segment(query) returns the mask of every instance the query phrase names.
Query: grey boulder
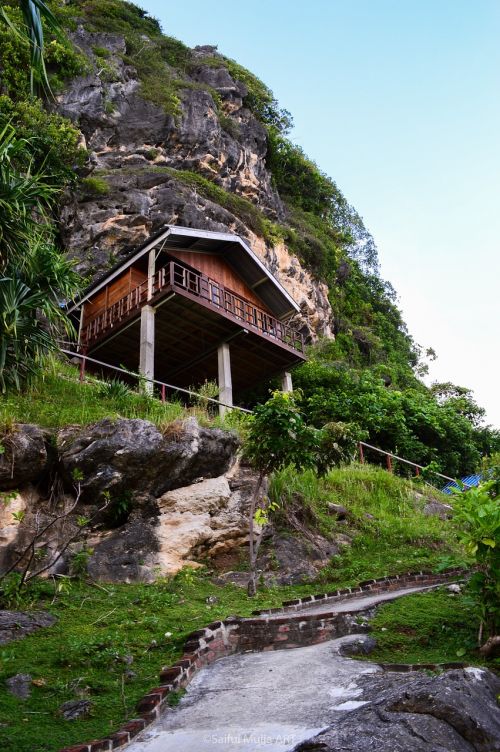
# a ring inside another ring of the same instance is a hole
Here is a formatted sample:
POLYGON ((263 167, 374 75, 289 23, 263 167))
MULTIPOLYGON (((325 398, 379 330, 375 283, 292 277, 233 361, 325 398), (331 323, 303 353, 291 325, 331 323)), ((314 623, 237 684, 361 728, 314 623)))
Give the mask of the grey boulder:
POLYGON ((13 640, 22 638, 40 628, 52 626, 56 622, 56 618, 47 612, 38 612, 32 613, 17 611, 0 610, 0 645, 3 645, 13 640))
POLYGON ((16 697, 23 700, 28 699, 31 693, 32 676, 28 674, 17 674, 5 680, 6 687, 8 691, 16 697))
POLYGON ((363 677, 364 691, 360 700, 366 704, 350 712, 337 716, 332 726, 312 739, 296 746, 296 752, 345 752, 436 752, 500 752, 500 713, 496 699, 500 689, 500 679, 487 669, 467 668, 445 672, 440 675, 430 676, 420 672, 404 675, 392 673, 375 678, 371 676, 363 677))
POLYGON ((0 453, 0 491, 10 490, 39 480, 48 466, 49 454, 47 450, 47 433, 37 426, 29 424, 16 424, 12 431, 0 437, 0 444, 4 450, 0 453))
POLYGON ((169 490, 187 485, 199 477, 215 477, 224 473, 231 464, 238 445, 236 434, 218 429, 202 428, 193 417, 173 424, 163 433, 152 423, 139 419, 102 420, 92 426, 63 429, 58 435, 58 445, 62 472, 68 483, 73 481, 75 470, 82 476, 81 486, 83 498, 88 501, 99 501, 107 491, 114 499, 124 493, 139 494, 157 497, 169 490))

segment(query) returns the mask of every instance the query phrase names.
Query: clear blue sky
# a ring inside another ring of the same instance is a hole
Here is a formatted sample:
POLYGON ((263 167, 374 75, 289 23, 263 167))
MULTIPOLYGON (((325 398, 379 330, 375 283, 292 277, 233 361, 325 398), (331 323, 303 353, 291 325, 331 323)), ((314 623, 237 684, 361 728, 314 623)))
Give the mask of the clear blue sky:
POLYGON ((295 123, 292 137, 335 181, 361 214, 378 245, 383 275, 396 287, 409 329, 419 343, 436 348, 439 358, 431 367, 431 379, 448 380, 473 388, 479 403, 486 407, 488 421, 500 427, 499 329, 500 303, 500 0, 289 0, 190 0, 186 2, 137 1, 161 21, 164 31, 190 44, 218 44, 219 51, 251 69, 273 90, 281 105, 292 112, 295 123))

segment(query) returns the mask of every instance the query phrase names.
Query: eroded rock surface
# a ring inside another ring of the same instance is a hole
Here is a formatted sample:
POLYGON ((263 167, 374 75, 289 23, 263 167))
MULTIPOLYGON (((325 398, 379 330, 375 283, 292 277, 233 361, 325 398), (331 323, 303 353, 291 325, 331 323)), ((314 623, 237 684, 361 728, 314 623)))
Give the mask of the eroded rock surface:
POLYGON ((248 469, 237 464, 227 474, 212 478, 208 478, 168 492, 133 512, 126 524, 115 530, 107 531, 90 536, 89 541, 93 551, 88 566, 91 577, 107 581, 151 581, 160 575, 173 575, 186 565, 198 566, 198 559, 210 559, 238 548, 248 540, 248 507, 255 480, 254 474, 248 469))
POLYGON ((14 489, 38 479, 48 467, 49 453, 47 447, 48 433, 36 425, 28 424, 15 424, 12 430, 0 437, 0 443, 4 449, 0 454, 0 491, 14 489))
POLYGON ((239 442, 235 434, 217 429, 202 428, 193 417, 169 427, 168 431, 163 433, 152 423, 139 419, 103 420, 90 426, 63 429, 58 436, 61 469, 69 483, 77 470, 84 476, 81 482, 84 499, 98 501, 106 491, 115 498, 123 494, 146 494, 156 498, 171 489, 188 484, 201 477, 213 477, 222 474, 229 468, 239 442))
POLYGON ((17 674, 5 680, 5 684, 8 691, 19 699, 23 700, 28 699, 31 694, 31 690, 32 676, 28 674, 17 674))
POLYGON ((0 646, 13 640, 21 638, 43 627, 52 626, 56 621, 55 617, 46 612, 39 612, 33 613, 14 611, 0 610, 0 646))
POLYGON ((432 677, 422 673, 404 675, 393 673, 360 678, 363 688, 362 701, 368 704, 336 718, 329 729, 296 747, 296 752, 383 752, 491 752, 500 751, 500 713, 496 699, 500 689, 500 679, 489 670, 474 668, 448 671, 432 677))
POLYGON ((187 179, 192 172, 202 175, 226 190, 249 200, 271 219, 281 221, 285 218, 285 209, 272 185, 271 175, 266 165, 267 141, 265 128, 244 104, 247 89, 244 84, 233 79, 223 64, 215 65, 218 53, 212 46, 194 49, 194 64, 185 76, 186 87, 179 90, 181 101, 177 118, 141 97, 141 85, 135 69, 124 62, 125 40, 116 34, 92 33, 80 27, 73 36, 75 42, 91 61, 95 60, 93 49, 104 46, 110 52, 107 63, 113 71, 112 82, 100 75, 97 66, 94 73, 74 79, 58 100, 58 111, 73 120, 82 131, 84 144, 90 153, 89 169, 108 185, 108 192, 97 195, 83 191, 71 198, 61 210, 61 223, 64 243, 81 274, 96 277, 168 223, 222 232, 234 232, 246 238, 254 250, 302 308, 295 323, 314 340, 319 335, 332 336, 332 314, 327 287, 312 276, 283 242, 265 242, 248 218, 243 219, 231 210, 229 202, 212 200, 187 179), (212 61, 209 67, 202 64, 206 56, 212 61))

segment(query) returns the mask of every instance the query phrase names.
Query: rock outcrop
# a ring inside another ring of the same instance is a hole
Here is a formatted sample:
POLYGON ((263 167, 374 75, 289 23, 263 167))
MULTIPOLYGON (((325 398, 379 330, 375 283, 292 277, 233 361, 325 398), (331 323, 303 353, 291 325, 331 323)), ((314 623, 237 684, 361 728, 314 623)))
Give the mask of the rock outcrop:
POLYGON ((248 508, 255 481, 254 472, 237 464, 224 475, 205 479, 167 492, 144 507, 134 510, 126 523, 115 530, 96 531, 89 536, 88 543, 92 551, 88 564, 89 575, 97 579, 113 582, 152 581, 158 576, 173 575, 185 566, 199 566, 199 560, 209 561, 228 552, 233 552, 248 541, 248 508))
POLYGON ((500 689, 500 679, 488 669, 467 668, 462 670, 452 670, 436 676, 429 676, 423 673, 372 675, 360 678, 360 682, 364 687, 360 707, 348 713, 337 715, 331 727, 314 738, 297 746, 295 752, 341 752, 347 749, 351 752, 468 752, 498 752, 500 748, 500 714, 496 699, 500 689))
POLYGON ((26 424, 15 424, 12 429, 1 437, 0 443, 2 447, 0 454, 0 492, 13 489, 39 479, 47 468, 50 453, 48 449, 48 434, 36 425, 26 424))
POLYGON ((152 423, 138 419, 106 419, 85 427, 73 425, 58 432, 55 441, 35 426, 17 426, 7 439, 17 442, 14 466, 9 456, 4 482, 8 489, 16 481, 19 487, 8 494, 0 508, 0 572, 14 564, 25 565, 23 556, 37 529, 44 529, 56 516, 60 517, 36 542, 37 566, 50 566, 47 573, 68 572, 73 555, 85 545, 92 549, 88 570, 94 578, 115 581, 151 581, 159 574, 172 574, 196 558, 213 556, 228 548, 240 545, 247 536, 247 503, 254 480, 251 472, 248 481, 241 481, 247 470, 232 471, 239 442, 234 432, 200 426, 193 417, 170 424, 162 431, 152 423), (49 491, 24 482, 24 478, 40 481, 49 472, 65 481, 66 490, 56 483, 49 491), (79 534, 78 519, 82 515, 93 523, 79 534), (52 446, 49 453, 41 450, 44 440, 52 446), (64 510, 71 510, 68 516, 61 517, 64 510))
POLYGON ((187 485, 202 477, 213 477, 222 474, 229 468, 238 445, 235 433, 201 427, 193 417, 170 425, 163 433, 152 423, 139 419, 103 420, 90 426, 63 429, 58 435, 58 444, 60 463, 64 477, 70 483, 76 470, 81 477, 82 499, 89 501, 102 499, 106 491, 114 499, 124 494, 157 498, 167 491, 177 487, 187 485))
POLYGON ((318 335, 332 336, 332 316, 327 287, 312 276, 283 242, 265 241, 248 219, 236 213, 231 202, 205 195, 189 177, 193 172, 207 178, 226 191, 251 201, 265 217, 280 221, 285 218, 284 208, 272 184, 266 164, 267 141, 266 130, 245 105, 246 85, 232 78, 224 64, 215 65, 218 53, 211 46, 193 50, 193 63, 180 92, 179 113, 175 117, 141 96, 141 85, 135 68, 124 62, 125 40, 115 34, 92 33, 79 26, 72 39, 94 64, 94 73, 74 79, 58 100, 58 111, 73 120, 82 131, 83 142, 90 154, 90 169, 107 187, 97 195, 83 191, 71 198, 61 210, 61 225, 64 243, 82 275, 95 277, 167 223, 217 231, 234 232, 246 238, 256 252, 302 308, 296 324, 314 340, 318 335), (112 81, 106 80, 95 61, 95 48, 105 48, 110 52, 106 63, 113 72, 112 81), (202 64, 208 56, 212 64, 202 64))

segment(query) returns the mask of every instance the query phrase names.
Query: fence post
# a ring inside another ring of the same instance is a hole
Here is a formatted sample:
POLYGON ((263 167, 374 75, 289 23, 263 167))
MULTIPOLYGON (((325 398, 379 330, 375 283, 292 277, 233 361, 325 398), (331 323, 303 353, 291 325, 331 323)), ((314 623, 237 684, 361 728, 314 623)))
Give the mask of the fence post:
POLYGON ((360 463, 363 464, 364 464, 364 454, 363 447, 361 442, 359 442, 358 446, 360 459, 360 463))
POLYGON ((389 454, 386 455, 387 464, 387 468, 389 472, 392 472, 392 460, 389 454))
POLYGON ((80 361, 80 374, 79 378, 80 382, 84 382, 85 380, 85 376, 86 362, 85 353, 84 353, 80 361))
POLYGON ((420 476, 420 469, 417 465, 415 468, 416 473, 415 473, 417 478, 418 477, 420 476))
POLYGON ((165 384, 162 384, 161 389, 161 399, 162 403, 165 403, 166 399, 166 389, 165 384))

